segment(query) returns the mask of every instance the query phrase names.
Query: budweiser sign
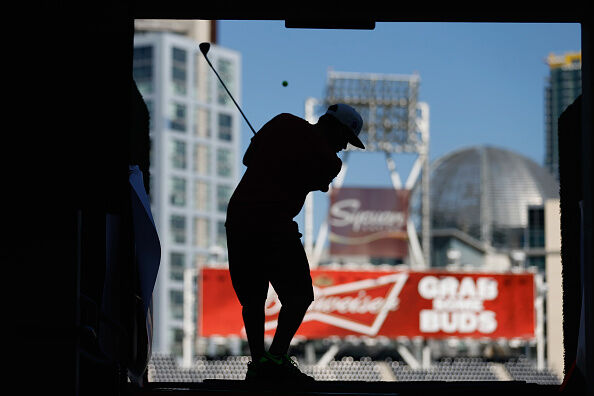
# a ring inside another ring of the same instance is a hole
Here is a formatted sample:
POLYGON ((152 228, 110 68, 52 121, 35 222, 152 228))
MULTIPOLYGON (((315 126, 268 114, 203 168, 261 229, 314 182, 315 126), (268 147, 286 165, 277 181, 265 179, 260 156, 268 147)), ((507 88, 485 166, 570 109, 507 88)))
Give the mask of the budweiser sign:
MULTIPOLYGON (((399 294, 407 278, 407 273, 394 273, 372 278, 362 279, 336 285, 332 284, 325 287, 319 287, 315 285, 321 279, 330 279, 327 274, 322 273, 314 276, 314 301, 310 306, 303 320, 300 333, 306 334, 310 337, 323 337, 315 323, 325 323, 348 332, 353 332, 363 335, 373 336, 377 335, 389 313, 398 309, 399 303, 399 294)), ((269 296, 267 300, 265 312, 267 319, 264 329, 269 330, 276 328, 277 318, 281 305, 275 292, 270 288, 269 296)))
POLYGON ((376 188, 363 189, 359 188, 341 188, 332 191, 329 211, 330 238, 330 255, 362 255, 378 257, 401 258, 407 256, 407 235, 408 207, 410 190, 400 190, 376 188))
MULTIPOLYGON (((384 271, 345 271, 316 269, 311 271, 315 297, 306 314, 297 334, 309 338, 356 335, 361 336, 414 337, 441 338, 454 336, 484 338, 534 338, 533 274, 487 274, 438 272, 384 271)), ((199 331, 201 336, 223 335, 245 335, 241 315, 241 308, 235 296, 227 269, 203 269, 201 276, 200 316, 199 331)), ((265 307, 265 330, 268 335, 273 335, 276 327, 281 304, 274 290, 270 288, 265 307)))

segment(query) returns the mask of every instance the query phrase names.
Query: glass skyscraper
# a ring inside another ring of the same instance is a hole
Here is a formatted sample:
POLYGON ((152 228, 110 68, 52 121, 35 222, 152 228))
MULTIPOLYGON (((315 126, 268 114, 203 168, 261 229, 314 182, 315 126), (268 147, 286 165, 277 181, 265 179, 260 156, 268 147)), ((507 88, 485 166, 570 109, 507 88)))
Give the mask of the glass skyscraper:
POLYGON ((581 93, 581 53, 567 53, 563 55, 550 54, 547 60, 550 69, 550 73, 545 91, 545 119, 546 136, 545 159, 545 168, 559 180, 559 160, 558 137, 558 119, 562 113, 581 93))

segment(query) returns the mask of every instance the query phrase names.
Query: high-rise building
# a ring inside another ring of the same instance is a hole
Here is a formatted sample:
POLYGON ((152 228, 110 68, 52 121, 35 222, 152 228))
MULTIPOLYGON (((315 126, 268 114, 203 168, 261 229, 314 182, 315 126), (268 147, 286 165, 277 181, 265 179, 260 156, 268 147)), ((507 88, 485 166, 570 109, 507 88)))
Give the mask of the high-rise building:
POLYGON ((558 136, 558 119, 561 114, 581 93, 581 53, 575 53, 571 52, 563 55, 550 54, 547 59, 550 71, 545 92, 545 118, 546 138, 545 168, 559 180, 559 159, 558 136))
MULTIPOLYGON (((153 352, 181 355, 185 324, 196 321, 196 309, 184 309, 184 276, 187 268, 196 268, 216 255, 227 253, 224 223, 227 203, 233 190, 239 179, 240 131, 239 113, 201 54, 198 45, 202 40, 212 42, 213 29, 210 21, 137 21, 134 43, 133 76, 150 111, 151 159, 151 205, 161 244, 161 262, 153 296, 154 314, 153 352)), ((213 44, 207 55, 236 99, 240 97, 240 53, 213 44)))

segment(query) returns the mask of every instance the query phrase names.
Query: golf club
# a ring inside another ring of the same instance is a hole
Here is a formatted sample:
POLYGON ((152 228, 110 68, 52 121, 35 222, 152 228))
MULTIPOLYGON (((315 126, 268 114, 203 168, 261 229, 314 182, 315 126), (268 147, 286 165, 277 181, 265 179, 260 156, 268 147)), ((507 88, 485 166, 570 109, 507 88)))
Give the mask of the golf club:
POLYGON ((204 42, 199 44, 199 48, 201 52, 204 56, 206 60, 216 75, 228 94, 233 101, 250 128, 255 135, 256 133, 254 129, 243 112, 238 104, 235 100, 230 92, 227 88, 223 81, 208 58, 207 54, 210 48, 210 43, 204 42))

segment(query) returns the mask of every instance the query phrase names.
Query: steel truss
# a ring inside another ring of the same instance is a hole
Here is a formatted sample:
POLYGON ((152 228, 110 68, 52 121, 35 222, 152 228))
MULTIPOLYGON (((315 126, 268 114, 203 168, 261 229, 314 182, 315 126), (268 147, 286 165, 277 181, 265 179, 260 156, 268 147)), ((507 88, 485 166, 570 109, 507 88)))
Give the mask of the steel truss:
MULTIPOLYGON (((422 245, 420 242, 414 225, 410 217, 408 224, 410 266, 416 269, 428 268, 430 264, 429 152, 429 105, 418 101, 418 91, 421 79, 417 74, 409 75, 355 73, 328 71, 325 99, 308 98, 305 103, 305 119, 313 125, 330 104, 337 103, 349 104, 361 114, 364 122, 360 137, 366 148, 364 151, 349 144, 343 158, 343 167, 330 188, 341 188, 346 175, 349 153, 353 151, 366 152, 384 152, 386 156, 386 164, 390 173, 394 189, 411 189, 420 181, 422 245), (392 155, 405 153, 418 155, 404 185, 392 156, 392 155)), ((305 245, 312 269, 318 266, 328 234, 328 223, 327 218, 321 225, 314 244, 313 231, 313 194, 309 193, 305 205, 305 245)))

